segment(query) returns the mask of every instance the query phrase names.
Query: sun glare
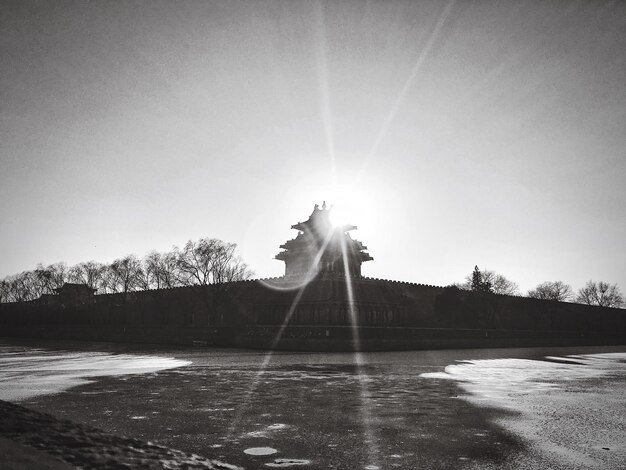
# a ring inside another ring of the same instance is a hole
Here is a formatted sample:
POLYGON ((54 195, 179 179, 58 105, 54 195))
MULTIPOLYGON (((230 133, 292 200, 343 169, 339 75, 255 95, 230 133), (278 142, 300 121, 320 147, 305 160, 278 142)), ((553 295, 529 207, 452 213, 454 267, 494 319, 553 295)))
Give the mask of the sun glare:
POLYGON ((330 220, 334 227, 338 227, 349 224, 356 225, 369 225, 370 214, 368 208, 371 208, 371 204, 369 204, 368 197, 356 188, 335 186, 328 189, 326 193, 325 199, 327 206, 330 210, 330 220))
MULTIPOLYGON (((400 196, 393 184, 383 178, 374 178, 374 175, 354 181, 350 174, 340 176, 334 185, 330 174, 318 174, 305 177, 297 187, 290 189, 287 198, 290 203, 290 221, 294 222, 305 220, 316 203, 321 208, 324 201, 329 211, 330 222, 335 228, 349 225, 356 226, 357 230, 349 232, 350 237, 362 242, 370 251, 375 259, 379 255, 382 242, 389 237, 390 231, 402 226, 406 218, 406 202, 400 196)), ((367 262, 363 275, 372 275, 371 268, 367 262)), ((294 232, 290 232, 291 236, 295 236, 294 232)))
POLYGON ((352 223, 350 220, 351 219, 349 210, 346 210, 344 206, 340 205, 331 204, 331 210, 329 215, 331 223, 332 223, 333 227, 340 227, 344 225, 352 223))

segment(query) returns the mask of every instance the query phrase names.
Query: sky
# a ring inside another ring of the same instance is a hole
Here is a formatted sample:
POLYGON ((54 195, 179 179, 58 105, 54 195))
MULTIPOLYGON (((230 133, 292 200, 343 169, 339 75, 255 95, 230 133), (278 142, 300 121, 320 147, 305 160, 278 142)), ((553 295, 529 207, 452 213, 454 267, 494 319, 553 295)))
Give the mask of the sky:
POLYGON ((374 260, 363 264, 364 276, 440 285, 462 281, 475 267, 493 270, 518 283, 522 293, 547 280, 562 280, 577 290, 590 279, 617 283, 626 293, 626 2, 614 1, 243 1, 27 1, 3 1, 0 14, 0 277, 56 262, 111 261, 131 253, 141 256, 206 236, 236 243, 240 254, 260 278, 283 275, 284 263, 273 259, 282 243, 298 234, 290 225, 307 219, 315 204, 331 204, 336 218, 359 227, 352 235, 366 245, 374 260))

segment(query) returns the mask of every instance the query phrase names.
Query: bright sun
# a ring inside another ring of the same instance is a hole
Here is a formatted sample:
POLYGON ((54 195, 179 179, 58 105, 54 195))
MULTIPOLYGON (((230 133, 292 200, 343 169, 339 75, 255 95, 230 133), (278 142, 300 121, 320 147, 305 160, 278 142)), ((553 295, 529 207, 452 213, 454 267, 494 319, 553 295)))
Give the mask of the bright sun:
POLYGON ((342 226, 348 224, 359 226, 368 226, 372 217, 370 210, 372 206, 367 195, 355 188, 351 187, 337 185, 329 188, 326 188, 322 197, 326 200, 327 207, 331 209, 330 214, 330 219, 334 226, 342 226))
POLYGON ((324 200, 330 211, 330 219, 333 226, 353 225, 357 227, 356 231, 350 233, 351 237, 362 242, 376 253, 376 247, 389 236, 389 220, 398 215, 399 210, 403 203, 396 198, 394 188, 384 186, 385 180, 364 177, 355 182, 353 177, 349 182, 338 179, 337 183, 333 183, 330 178, 326 177, 326 183, 320 182, 324 179, 320 176, 306 178, 290 190, 290 198, 293 204, 293 220, 304 220, 309 214, 315 203, 321 207, 324 200))

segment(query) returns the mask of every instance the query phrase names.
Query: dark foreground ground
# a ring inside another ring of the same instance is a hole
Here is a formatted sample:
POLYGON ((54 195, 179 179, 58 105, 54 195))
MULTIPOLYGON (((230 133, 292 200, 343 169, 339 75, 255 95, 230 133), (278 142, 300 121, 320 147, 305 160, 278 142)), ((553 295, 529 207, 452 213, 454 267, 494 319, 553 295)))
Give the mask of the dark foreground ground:
POLYGON ((175 469, 192 468, 214 470, 236 470, 241 468, 216 461, 134 439, 115 436, 92 427, 61 419, 0 400, 0 450, 3 456, 2 468, 7 469, 27 468, 48 469, 65 469, 74 467, 100 469, 144 468, 157 469, 168 468, 175 469))
MULTIPOLYGON (((251 469, 262 468, 401 469, 510 468, 548 468, 548 464, 524 441, 497 423, 517 419, 514 412, 472 404, 461 398, 465 393, 454 380, 423 379, 419 373, 439 371, 456 359, 497 356, 503 352, 467 351, 371 354, 356 358, 351 355, 275 354, 268 363, 267 368, 261 368, 265 355, 259 352, 206 350, 168 351, 161 349, 157 353, 192 360, 190 366, 148 374, 98 378, 96 382, 80 386, 55 395, 32 398, 20 403, 31 409, 102 430, 108 435, 125 436, 140 441, 120 441, 121 449, 112 468, 143 468, 149 460, 141 461, 126 452, 129 448, 145 446, 140 455, 147 455, 148 441, 163 447, 166 454, 177 448, 182 463, 191 453, 205 457, 187 468, 215 459, 251 469), (250 455, 265 450, 273 454, 250 455)), ((32 446, 35 442, 11 437, 15 441, 32 446)), ((540 358, 547 351, 537 350, 536 355, 540 358)))

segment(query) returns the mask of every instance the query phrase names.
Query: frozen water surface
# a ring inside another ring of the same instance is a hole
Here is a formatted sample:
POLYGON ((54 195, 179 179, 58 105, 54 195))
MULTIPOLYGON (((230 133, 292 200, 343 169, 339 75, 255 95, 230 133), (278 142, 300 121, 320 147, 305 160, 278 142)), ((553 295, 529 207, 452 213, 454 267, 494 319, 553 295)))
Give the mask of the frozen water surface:
POLYGON ((98 352, 53 351, 5 346, 0 346, 0 399, 17 402, 37 396, 58 393, 72 387, 88 383, 90 377, 151 373, 167 369, 189 365, 191 361, 155 356, 98 352))
POLYGON ((456 381, 467 393, 463 398, 473 403, 507 409, 515 413, 514 417, 499 419, 501 424, 523 438, 549 461, 561 468, 581 469, 594 468, 626 468, 626 353, 606 353, 559 356, 546 356, 541 360, 507 358, 479 360, 466 360, 446 367, 443 372, 422 373, 421 377, 431 379, 446 379, 456 381))
POLYGON ((520 469, 547 468, 562 470, 595 468, 622 469, 626 460, 625 435, 626 377, 624 348, 546 348, 396 352, 359 354, 359 364, 354 354, 275 352, 268 362, 266 352, 201 348, 128 353, 130 346, 105 345, 108 349, 119 348, 122 354, 0 347, 0 393, 12 393, 27 406, 79 422, 85 422, 115 434, 126 435, 252 468, 425 468, 520 469), (79 386, 54 395, 38 395, 73 386, 79 386), (52 391, 41 385, 49 381, 52 391))

